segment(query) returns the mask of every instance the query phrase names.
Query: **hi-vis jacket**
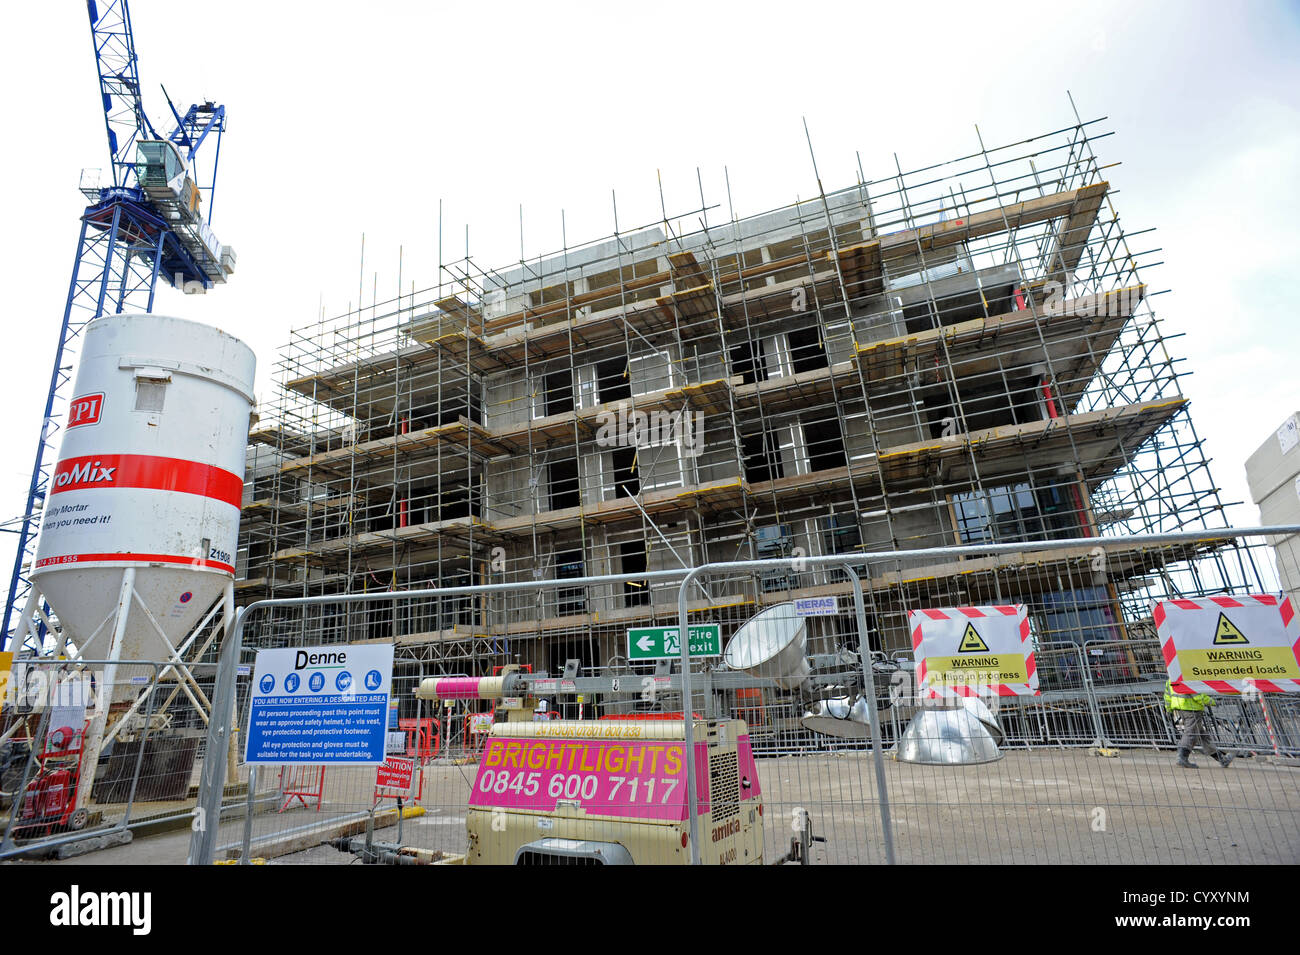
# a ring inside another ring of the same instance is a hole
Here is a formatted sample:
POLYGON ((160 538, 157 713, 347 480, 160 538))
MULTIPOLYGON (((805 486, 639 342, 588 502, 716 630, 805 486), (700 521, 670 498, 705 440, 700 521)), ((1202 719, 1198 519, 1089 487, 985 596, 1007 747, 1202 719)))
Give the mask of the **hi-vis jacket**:
POLYGON ((1171 681, 1167 681, 1164 690, 1165 705, 1167 710, 1203 711, 1206 706, 1213 705, 1213 699, 1208 695, 1203 693, 1192 695, 1186 695, 1175 692, 1171 681))

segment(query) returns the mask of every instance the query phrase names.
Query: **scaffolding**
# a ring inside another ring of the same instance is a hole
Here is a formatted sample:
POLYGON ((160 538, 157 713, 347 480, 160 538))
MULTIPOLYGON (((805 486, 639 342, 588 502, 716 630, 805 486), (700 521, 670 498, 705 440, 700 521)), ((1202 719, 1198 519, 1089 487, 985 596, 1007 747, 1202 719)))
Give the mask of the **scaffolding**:
MULTIPOLYGON (((1107 135, 1103 118, 1008 144, 985 146, 955 160, 853 184, 759 215, 736 217, 728 188, 726 221, 709 227, 702 186, 699 208, 607 236, 501 269, 482 268, 470 254, 439 264, 438 282, 294 331, 279 360, 277 397, 251 436, 237 589, 245 600, 660 571, 725 560, 790 557, 791 568, 698 600, 700 619, 737 624, 766 605, 795 597, 849 592, 838 570, 802 570, 799 556, 1024 540, 1024 553, 906 569, 870 581, 873 650, 906 648, 904 594, 939 606, 1027 602, 1041 640, 1123 639, 1148 625, 1153 597, 1260 590, 1268 558, 1244 545, 1215 543, 1158 551, 1108 552, 1103 576, 1094 550, 1035 552, 1032 541, 1227 527, 1224 507, 1180 388, 1180 371, 1142 272, 1159 263, 1143 232, 1124 231, 1095 142, 1107 135)), ((293 625, 345 639, 393 639, 401 657, 443 672, 483 673, 515 661, 556 672, 574 657, 591 667, 625 666, 627 626, 675 622, 675 583, 632 579, 620 585, 536 591, 299 616, 293 625)))

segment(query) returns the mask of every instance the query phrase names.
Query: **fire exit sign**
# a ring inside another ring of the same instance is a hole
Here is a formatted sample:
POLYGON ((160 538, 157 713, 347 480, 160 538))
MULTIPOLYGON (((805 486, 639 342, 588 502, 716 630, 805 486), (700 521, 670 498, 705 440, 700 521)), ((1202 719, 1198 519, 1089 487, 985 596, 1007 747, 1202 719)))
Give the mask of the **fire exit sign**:
MULTIPOLYGON (((673 659, 680 657, 680 627, 652 627, 648 628, 631 628, 627 630, 628 644, 628 656, 630 660, 673 659)), ((721 656, 721 645, 720 624, 702 624, 689 627, 689 653, 691 657, 721 656)))

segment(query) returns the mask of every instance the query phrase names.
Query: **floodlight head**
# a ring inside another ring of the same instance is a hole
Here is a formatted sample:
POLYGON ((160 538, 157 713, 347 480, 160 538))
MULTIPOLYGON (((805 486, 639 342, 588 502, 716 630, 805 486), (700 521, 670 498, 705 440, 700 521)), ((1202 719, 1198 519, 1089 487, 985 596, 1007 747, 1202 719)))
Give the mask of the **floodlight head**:
POLYGON ((990 727, 964 704, 951 708, 926 706, 918 710, 902 736, 896 748, 896 758, 903 762, 936 765, 974 765, 996 761, 1002 756, 990 727))
POLYGON ((859 693, 851 697, 847 696, 815 701, 805 713, 800 722, 803 727, 818 734, 847 739, 865 739, 870 737, 870 718, 867 700, 863 694, 859 693))
POLYGON ((805 619, 797 614, 794 604, 788 602, 773 606, 756 615, 738 629, 729 642, 724 653, 724 661, 730 669, 741 671, 757 677, 772 679, 785 690, 796 690, 807 681, 811 669, 806 656, 807 631, 805 619))
POLYGON ((1002 746, 1005 742, 1005 733, 1000 724, 997 717, 981 697, 977 696, 961 697, 961 706, 972 716, 981 722, 988 730, 997 746, 1002 746))

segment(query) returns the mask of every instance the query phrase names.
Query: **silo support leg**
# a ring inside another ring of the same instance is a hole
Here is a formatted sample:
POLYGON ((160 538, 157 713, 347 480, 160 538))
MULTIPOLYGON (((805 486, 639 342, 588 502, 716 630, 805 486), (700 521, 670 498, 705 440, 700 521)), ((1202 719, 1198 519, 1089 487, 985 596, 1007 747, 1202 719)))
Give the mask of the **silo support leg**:
MULTIPOLYGON (((234 630, 237 616, 235 606, 234 583, 233 579, 227 582, 223 597, 223 632, 222 639, 223 643, 230 638, 234 630)), ((237 727, 232 725, 228 743, 229 750, 226 765, 226 785, 236 785, 239 781, 238 762, 238 750, 237 746, 238 736, 237 727)))
POLYGON ((108 652, 105 657, 107 663, 99 681, 95 712, 84 739, 75 805, 77 809, 86 807, 89 802, 107 719, 111 704, 116 677, 117 663, 120 658, 134 589, 135 567, 127 567, 124 572, 116 611, 117 615, 108 652))

